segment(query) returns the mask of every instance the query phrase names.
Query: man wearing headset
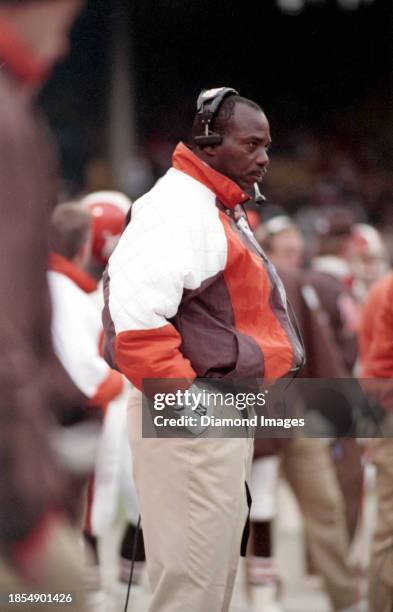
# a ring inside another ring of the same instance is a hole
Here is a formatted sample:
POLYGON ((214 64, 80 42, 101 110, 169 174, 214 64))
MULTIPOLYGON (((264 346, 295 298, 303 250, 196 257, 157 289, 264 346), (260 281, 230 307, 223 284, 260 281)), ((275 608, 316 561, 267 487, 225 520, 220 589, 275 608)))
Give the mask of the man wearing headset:
MULTIPOLYGON (((106 306, 104 310, 107 355, 139 390, 145 379, 171 379, 173 389, 199 389, 202 379, 228 379, 234 384, 241 378, 277 378, 298 370, 303 362, 303 350, 288 316, 284 289, 275 271, 256 242, 248 226, 242 207, 250 198, 254 183, 262 181, 268 165, 268 150, 271 140, 268 120, 259 106, 228 87, 202 92, 198 99, 191 149, 181 142, 174 150, 172 168, 150 191, 134 203, 130 222, 109 261, 106 280, 106 306)), ((131 441, 134 458, 134 473, 140 504, 149 576, 153 592, 150 612, 212 612, 228 610, 247 516, 246 483, 252 451, 252 442, 245 431, 242 438, 213 439, 218 433, 205 432, 208 438, 143 439, 140 434, 141 405, 140 392, 134 392, 130 401, 131 441)))

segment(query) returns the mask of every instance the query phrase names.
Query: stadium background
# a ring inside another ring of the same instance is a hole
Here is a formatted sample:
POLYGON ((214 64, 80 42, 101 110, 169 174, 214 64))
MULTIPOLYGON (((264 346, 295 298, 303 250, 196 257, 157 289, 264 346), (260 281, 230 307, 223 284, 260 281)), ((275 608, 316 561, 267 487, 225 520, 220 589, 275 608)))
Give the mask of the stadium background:
POLYGON ((290 212, 310 201, 320 181, 340 182, 370 221, 386 228, 393 223, 393 96, 393 3, 389 0, 308 0, 302 11, 286 12, 273 0, 263 2, 210 0, 90 0, 73 31, 71 57, 58 68, 40 97, 60 145, 66 194, 115 185, 135 197, 169 166, 171 150, 178 139, 188 137, 196 96, 203 86, 229 85, 262 104, 271 122, 273 140, 272 159, 266 190, 272 201, 290 212))

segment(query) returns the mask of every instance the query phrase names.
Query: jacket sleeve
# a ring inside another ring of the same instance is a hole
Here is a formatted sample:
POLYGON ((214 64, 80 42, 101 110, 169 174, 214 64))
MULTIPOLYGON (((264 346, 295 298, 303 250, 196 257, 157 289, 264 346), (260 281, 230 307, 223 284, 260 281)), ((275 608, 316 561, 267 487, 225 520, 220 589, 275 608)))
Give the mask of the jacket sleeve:
POLYGON ((133 219, 123 235, 109 263, 109 289, 108 304, 116 335, 115 347, 116 361, 120 369, 132 383, 141 389, 143 379, 185 379, 185 387, 189 386, 196 377, 192 364, 181 353, 181 336, 170 320, 176 315, 185 290, 197 289, 205 279, 223 269, 226 255, 224 233, 218 221, 218 215, 214 212, 213 227, 206 231, 200 217, 193 216, 193 222, 179 211, 163 215, 146 201, 140 203, 140 210, 133 213, 133 219))
POLYGON ((86 398, 88 404, 105 409, 108 403, 121 392, 123 385, 123 380, 120 373, 111 369, 99 353, 99 346, 101 327, 99 315, 88 296, 72 285, 69 280, 56 273, 48 272, 53 306, 52 328, 54 347, 60 361, 74 383, 86 398))

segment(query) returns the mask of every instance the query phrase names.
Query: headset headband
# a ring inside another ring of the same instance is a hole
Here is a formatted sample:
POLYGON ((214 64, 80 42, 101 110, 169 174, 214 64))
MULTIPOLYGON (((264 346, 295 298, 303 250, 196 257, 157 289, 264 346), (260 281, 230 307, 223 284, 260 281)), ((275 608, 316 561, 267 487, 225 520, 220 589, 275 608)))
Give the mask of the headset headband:
POLYGON ((227 87, 221 87, 202 91, 198 97, 197 102, 197 112, 201 117, 204 128, 204 135, 194 137, 195 144, 199 146, 212 146, 222 144, 222 135, 210 132, 210 125, 222 102, 225 98, 231 95, 239 95, 235 89, 227 87))

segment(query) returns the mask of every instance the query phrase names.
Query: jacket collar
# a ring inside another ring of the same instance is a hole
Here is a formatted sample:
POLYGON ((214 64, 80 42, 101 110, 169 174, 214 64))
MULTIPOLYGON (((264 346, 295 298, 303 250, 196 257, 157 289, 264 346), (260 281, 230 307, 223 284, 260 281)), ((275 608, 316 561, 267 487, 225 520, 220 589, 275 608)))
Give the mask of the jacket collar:
POLYGON ((49 269, 64 275, 72 281, 82 290, 87 293, 91 293, 95 291, 97 287, 97 282, 88 274, 76 266, 69 260, 58 253, 52 252, 49 258, 49 269))
POLYGON ((36 60, 34 54, 28 45, 23 39, 14 29, 11 23, 6 18, 0 18, 0 56, 3 61, 10 72, 16 76, 22 83, 35 87, 42 85, 48 77, 50 72, 49 66, 36 60))
POLYGON ((190 176, 204 185, 214 192, 220 201, 228 208, 234 209, 236 205, 244 203, 251 198, 247 193, 242 190, 236 183, 224 175, 215 170, 196 156, 185 144, 181 142, 177 146, 173 155, 173 167, 181 171, 190 176))

